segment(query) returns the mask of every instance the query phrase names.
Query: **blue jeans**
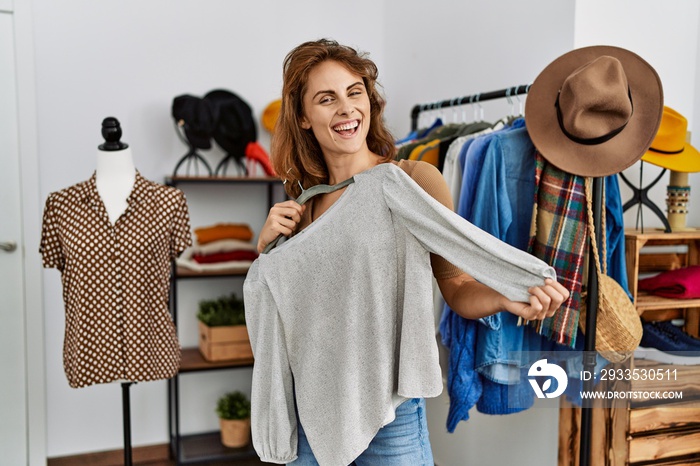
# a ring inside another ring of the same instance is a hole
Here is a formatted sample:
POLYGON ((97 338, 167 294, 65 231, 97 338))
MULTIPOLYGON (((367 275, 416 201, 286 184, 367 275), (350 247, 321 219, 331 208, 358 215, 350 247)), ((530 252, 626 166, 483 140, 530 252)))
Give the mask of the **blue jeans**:
MULTIPOLYGON (((356 458, 353 464, 359 466, 434 466, 425 413, 425 400, 421 398, 414 398, 406 401, 397 408, 395 420, 380 429, 367 448, 360 456, 356 458)), ((289 466, 319 466, 312 452, 300 422, 298 428, 298 458, 289 466)))

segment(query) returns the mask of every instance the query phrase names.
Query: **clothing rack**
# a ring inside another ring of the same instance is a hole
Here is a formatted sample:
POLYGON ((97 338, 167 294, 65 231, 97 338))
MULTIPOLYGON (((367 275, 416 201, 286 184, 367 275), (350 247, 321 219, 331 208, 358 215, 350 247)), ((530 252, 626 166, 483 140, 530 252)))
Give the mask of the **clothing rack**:
MULTIPOLYGON (((595 350, 596 334, 596 325, 598 306, 598 278, 594 267, 588 267, 586 328, 592 330, 585 333, 583 360, 583 370, 594 374, 598 354, 595 350)), ((529 91, 530 84, 511 87, 505 89, 477 94, 425 104, 418 104, 413 107, 411 113, 411 131, 417 130, 418 117, 421 112, 453 107, 525 94, 529 91)), ((582 404, 579 451, 579 466, 590 466, 592 422, 592 399, 583 398, 582 404)), ((597 243, 602 245, 601 219, 602 221, 603 177, 595 177, 593 181, 593 197, 592 204, 594 225, 597 243)), ((590 392, 594 389, 594 381, 592 376, 589 380, 584 380, 583 390, 590 392)), ((589 241, 588 252, 589 261, 593 256, 593 251, 589 241)))
POLYGON ((506 98, 513 96, 526 94, 529 90, 530 84, 525 85, 520 85, 501 90, 482 93, 431 103, 423 104, 418 104, 413 107, 411 113, 411 130, 416 130, 418 123, 418 115, 422 112, 471 104, 477 104, 484 101, 506 98))

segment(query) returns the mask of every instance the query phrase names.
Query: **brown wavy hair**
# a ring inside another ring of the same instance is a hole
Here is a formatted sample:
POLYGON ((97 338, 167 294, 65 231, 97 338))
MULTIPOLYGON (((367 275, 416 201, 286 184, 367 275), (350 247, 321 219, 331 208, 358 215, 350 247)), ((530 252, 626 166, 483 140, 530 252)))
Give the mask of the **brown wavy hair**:
POLYGON ((287 194, 295 198, 301 193, 298 181, 305 189, 314 185, 328 182, 328 172, 319 143, 311 130, 304 130, 300 124, 303 114, 303 96, 306 90, 310 71, 319 64, 328 60, 333 60, 344 66, 350 71, 362 77, 370 102, 370 124, 367 139, 368 149, 381 157, 380 164, 394 159, 395 151, 394 139, 384 124, 383 117, 385 101, 378 91, 378 69, 374 62, 369 59, 368 55, 330 39, 322 39, 303 43, 289 52, 284 61, 283 74, 282 103, 271 144, 271 159, 276 172, 284 181, 287 194))

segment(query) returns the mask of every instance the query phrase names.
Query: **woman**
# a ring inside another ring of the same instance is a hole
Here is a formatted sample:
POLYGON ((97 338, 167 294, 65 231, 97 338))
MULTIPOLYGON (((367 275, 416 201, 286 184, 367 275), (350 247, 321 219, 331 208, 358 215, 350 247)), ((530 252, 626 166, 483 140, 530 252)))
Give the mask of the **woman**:
MULTIPOLYGON (((334 185, 350 178, 376 173, 380 166, 395 164, 430 195, 451 209, 451 197, 440 173, 428 163, 406 161, 394 162, 394 140, 385 127, 382 118, 384 102, 377 89, 377 67, 371 60, 349 47, 326 39, 302 44, 290 52, 285 59, 282 106, 272 145, 274 169, 285 178, 287 194, 296 199, 301 189, 320 184, 334 185)), ((475 319, 504 310, 530 320, 552 316, 569 294, 563 286, 549 278, 529 288, 528 302, 514 301, 476 280, 440 257, 431 254, 430 263, 445 301, 464 318, 475 319)), ((405 399, 395 388, 392 399, 395 411, 391 412, 369 443, 347 448, 361 454, 353 457, 356 464, 433 464, 422 397, 405 399)), ((258 248, 260 252, 279 235, 292 236, 312 225, 340 199, 347 187, 327 194, 318 195, 302 206, 291 200, 274 205, 259 235, 258 248)), ((291 465, 316 465, 321 450, 330 446, 309 441, 299 420, 297 458, 291 465), (315 459, 309 444, 317 451, 315 459)), ((347 284, 331 283, 326 291, 329 296, 342 293, 347 284)), ((300 393, 300 381, 294 373, 297 403, 307 393, 300 393)), ((408 276, 400 268, 396 279, 408 287, 408 276)), ((409 180, 390 174, 399 184, 409 180)), ((375 309, 374 316, 391 310, 375 309)), ((330 453, 324 452, 324 458, 331 458, 330 453)))

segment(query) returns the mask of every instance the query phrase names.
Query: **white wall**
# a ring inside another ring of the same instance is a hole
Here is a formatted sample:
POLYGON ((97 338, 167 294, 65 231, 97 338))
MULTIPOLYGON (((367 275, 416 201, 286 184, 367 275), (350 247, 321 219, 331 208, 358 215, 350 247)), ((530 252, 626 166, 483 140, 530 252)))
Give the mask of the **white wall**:
MULTIPOLYGON (((456 1, 431 3, 418 0, 406 1, 386 0, 386 67, 382 72, 388 103, 387 118, 396 136, 402 136, 408 132, 411 108, 417 103, 426 103, 531 83, 542 69, 553 59, 571 49, 573 45, 574 1, 540 0, 523 1, 509 0, 494 2, 481 1, 461 2, 456 1)), ((500 118, 509 108, 503 99, 490 104, 485 102, 487 120, 500 118), (494 111, 489 115, 490 105, 494 111)))
MULTIPOLYGON (((54 191, 87 179, 94 169, 96 146, 102 142, 100 127, 103 117, 116 115, 123 127, 123 140, 131 145, 138 169, 148 178, 162 182, 186 149, 176 136, 170 112, 172 98, 183 93, 202 95, 213 88, 226 88, 238 94, 252 106, 257 119, 268 102, 279 97, 281 86, 281 65, 286 52, 301 42, 327 36, 371 52, 379 67, 384 67, 384 12, 370 0, 348 3, 331 3, 320 0, 234 2, 215 0, 203 2, 159 0, 144 2, 133 0, 106 3, 87 0, 35 0, 34 15, 41 199, 54 191)), ((120 385, 116 384, 70 389, 63 373, 61 350, 63 340, 64 318, 59 272, 44 271, 45 295, 48 457, 122 448, 120 385)), ((185 431, 216 430, 217 420, 213 410, 217 395, 231 389, 250 390, 250 371, 224 371, 201 376, 189 375, 182 377, 182 389, 187 401, 183 403, 183 427, 185 431)), ((134 446, 167 442, 166 382, 149 382, 132 387, 132 437, 134 446)), ((263 192, 259 193, 260 203, 245 203, 231 188, 219 191, 228 219, 217 214, 217 206, 206 205, 205 189, 191 188, 187 192, 194 227, 213 220, 248 220, 257 232, 266 214, 263 192)), ((241 289, 243 280, 182 283, 180 328, 183 346, 195 345, 194 316, 197 301, 241 289)), ((212 149, 211 160, 217 164, 222 152, 212 149)), ((260 128, 260 141, 269 148, 269 139, 260 128)))
MULTIPOLYGON (((657 71, 664 89, 664 104, 683 114, 689 121, 689 130, 693 130, 691 142, 695 148, 700 147, 700 97, 697 86, 700 61, 698 43, 699 39, 700 3, 686 0, 677 0, 662 2, 651 0, 587 0, 576 2, 575 48, 602 44, 622 47, 634 52, 643 58, 657 71)), ((687 220, 687 226, 700 226, 700 176, 696 173, 689 175, 691 198, 687 220)), ((665 200, 669 174, 668 170, 663 178, 651 189, 649 195, 652 201, 665 213, 666 207, 665 200)), ((647 163, 643 163, 643 186, 648 185, 663 169, 647 163)), ((645 229, 661 227, 663 223, 649 210, 645 207, 643 211, 645 229)), ((623 172, 629 180, 638 186, 641 161, 623 172)), ((633 207, 624 214, 626 227, 635 227, 637 208, 633 207)), ((620 181, 623 203, 632 197, 631 190, 620 181)))

